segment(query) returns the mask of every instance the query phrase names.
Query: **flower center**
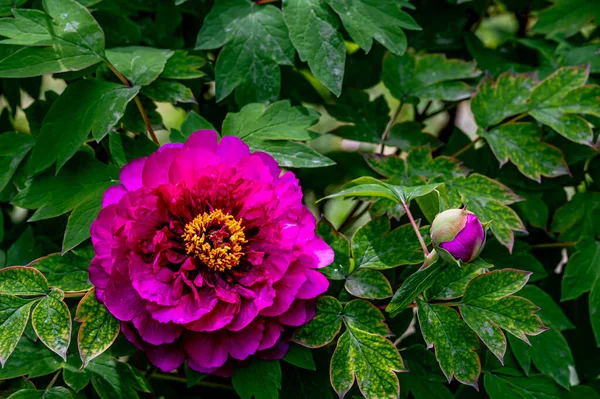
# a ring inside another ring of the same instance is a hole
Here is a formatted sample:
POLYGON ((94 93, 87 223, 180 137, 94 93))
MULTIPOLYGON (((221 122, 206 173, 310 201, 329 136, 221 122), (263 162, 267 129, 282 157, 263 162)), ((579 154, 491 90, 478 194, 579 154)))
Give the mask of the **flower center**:
POLYGON ((205 212, 197 216, 185 226, 183 237, 187 253, 194 256, 205 264, 210 268, 222 272, 226 269, 230 269, 238 265, 244 253, 241 246, 247 242, 244 232, 244 229, 241 225, 242 220, 237 220, 231 215, 216 209, 209 213, 205 212))

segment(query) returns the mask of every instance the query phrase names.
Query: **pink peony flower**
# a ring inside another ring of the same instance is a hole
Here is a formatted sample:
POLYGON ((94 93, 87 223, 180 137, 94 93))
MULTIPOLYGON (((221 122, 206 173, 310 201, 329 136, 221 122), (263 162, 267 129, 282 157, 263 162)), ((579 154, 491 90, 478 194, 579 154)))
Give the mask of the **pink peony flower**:
POLYGON ((328 289, 328 281, 317 269, 333 262, 333 250, 315 234, 315 218, 302 203, 302 192, 292 172, 282 173, 275 160, 263 152, 250 153, 248 147, 237 137, 224 137, 219 141, 215 131, 200 131, 193 134, 186 143, 165 145, 149 157, 135 160, 123 167, 120 177, 122 184, 108 189, 103 197, 103 208, 90 229, 96 255, 90 266, 90 279, 95 286, 98 298, 122 324, 122 330, 129 340, 145 351, 150 361, 164 371, 176 370, 186 358, 191 368, 201 372, 214 372, 231 359, 242 360, 256 353, 266 358, 281 357, 287 349, 284 327, 305 325, 314 315, 312 299, 328 289))
POLYGON ((431 230, 432 243, 442 258, 448 262, 452 262, 458 260, 467 263, 471 262, 477 258, 483 249, 485 242, 485 230, 476 215, 464 209, 450 209, 438 214, 432 223, 431 230))

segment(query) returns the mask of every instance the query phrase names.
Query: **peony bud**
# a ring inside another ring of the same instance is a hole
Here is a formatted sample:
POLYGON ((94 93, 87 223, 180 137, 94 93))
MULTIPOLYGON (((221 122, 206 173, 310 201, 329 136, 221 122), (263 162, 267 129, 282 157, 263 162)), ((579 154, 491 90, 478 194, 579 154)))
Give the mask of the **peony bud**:
POLYGON ((475 214, 464 209, 450 209, 438 214, 434 220, 431 227, 431 236, 434 247, 442 258, 448 262, 455 262, 459 260, 465 263, 471 262, 477 258, 484 247, 485 241, 485 232, 481 223, 475 214))

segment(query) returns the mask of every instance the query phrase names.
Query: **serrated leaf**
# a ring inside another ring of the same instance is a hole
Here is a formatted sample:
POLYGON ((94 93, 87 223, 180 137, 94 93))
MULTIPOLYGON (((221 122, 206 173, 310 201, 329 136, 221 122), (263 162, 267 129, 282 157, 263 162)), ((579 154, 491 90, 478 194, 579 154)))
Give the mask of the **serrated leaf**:
POLYGON ((331 363, 331 382, 336 392, 342 397, 348 392, 354 383, 355 378, 361 392, 366 399, 377 399, 398 398, 400 389, 398 378, 394 372, 403 370, 404 368, 400 355, 393 343, 380 335, 367 332, 350 325, 347 329, 339 338, 331 363))
POLYGON ((316 371, 315 363, 312 355, 312 351, 308 348, 301 346, 292 344, 289 348, 287 353, 283 358, 283 360, 293 365, 304 369, 316 371))
POLYGON ((117 84, 90 79, 86 79, 70 84, 61 95, 53 104, 43 120, 42 127, 28 164, 28 173, 32 176, 44 170, 56 162, 58 172, 68 160, 73 157, 92 131, 93 137, 98 141, 102 139, 124 114, 126 106, 138 92, 138 87, 129 88, 121 84, 117 84))
POLYGON ((75 292, 86 291, 92 287, 88 277, 88 270, 93 253, 91 246, 87 246, 77 250, 77 253, 71 252, 62 255, 59 253, 51 254, 37 259, 30 263, 28 267, 37 269, 44 274, 50 286, 58 288, 65 292, 75 292))
POLYGON ((75 320, 82 322, 77 339, 80 356, 84 367, 86 367, 92 359, 96 358, 109 348, 117 337, 120 330, 120 322, 113 315, 109 313, 105 306, 96 299, 95 289, 92 289, 84 296, 78 305, 75 320))
POLYGON ((98 196, 81 202, 73 210, 68 219, 62 246, 62 252, 64 253, 74 248, 90 237, 90 228, 91 224, 96 218, 102 207, 102 198, 98 196))
POLYGON ((290 38, 302 61, 306 61, 316 78, 327 88, 337 96, 341 93, 346 55, 346 49, 342 35, 338 32, 339 24, 337 19, 326 4, 319 0, 285 0, 283 4, 283 13, 289 32, 290 38))
POLYGON ((275 399, 279 397, 278 389, 281 389, 281 369, 279 361, 273 361, 257 359, 255 357, 247 368, 238 368, 232 378, 233 387, 242 399, 275 399))
POLYGON ((158 76, 162 73, 167 61, 174 53, 172 50, 159 49, 150 47, 134 46, 114 48, 106 50, 106 56, 109 62, 123 75, 124 75, 131 84, 137 86, 144 86, 148 85, 158 78, 158 76))
POLYGON ((6 399, 72 399, 73 397, 72 393, 67 388, 59 386, 55 386, 44 390, 27 389, 19 390, 11 395, 6 399))
POLYGON ((216 87, 216 97, 219 102, 236 90, 236 102, 241 105, 254 102, 265 103, 277 100, 280 89, 280 65, 293 65, 294 51, 281 11, 272 5, 258 5, 248 0, 225 0, 216 3, 207 16, 197 37, 196 49, 213 49, 224 46, 218 56, 215 69, 216 87))
POLYGON ((572 241, 577 242, 588 237, 593 237, 600 232, 600 193, 590 191, 582 193, 576 193, 571 200, 557 209, 553 216, 550 231, 560 233, 560 241, 572 241))
POLYGON ((488 132, 480 131, 479 135, 485 138, 502 166, 510 160, 524 175, 539 182, 541 181, 541 176, 554 177, 565 175, 570 173, 561 151, 557 148, 541 141, 541 133, 535 125, 530 123, 514 123, 502 125, 488 132))
POLYGON ((107 188, 118 182, 118 169, 103 164, 85 152, 79 152, 56 176, 54 171, 50 170, 34 178, 28 186, 13 198, 12 202, 16 205, 29 209, 37 209, 30 221, 40 220, 59 216, 73 209, 84 201, 100 197, 107 188))
POLYGON ((195 79, 205 76, 205 73, 201 71, 201 68, 206 65, 206 58, 196 55, 192 55, 184 50, 174 50, 173 55, 169 57, 160 76, 161 79, 176 79, 180 80, 195 79))
POLYGON ((70 341, 72 324, 71 317, 68 307, 63 301, 64 293, 59 289, 54 288, 51 292, 38 303, 32 313, 32 324, 37 336, 47 347, 60 356, 66 361, 66 356, 70 341))
POLYGON ((595 2, 590 2, 583 0, 553 0, 554 4, 538 13, 538 17, 536 22, 532 29, 533 32, 542 33, 550 36, 562 33, 568 37, 573 35, 579 31, 583 26, 591 22, 595 18, 597 22, 600 18, 600 6, 595 2))
POLYGON ((530 301, 520 297, 510 296, 522 288, 528 280, 529 273, 512 269, 503 269, 480 275, 472 280, 467 287, 459 306, 460 312, 464 320, 477 334, 495 356, 502 362, 506 348, 506 338, 501 328, 525 342, 529 342, 526 335, 537 335, 547 330, 538 316, 533 314, 540 309, 530 301))
POLYGON ((401 29, 417 30, 421 29, 411 16, 399 9, 395 3, 381 2, 374 0, 326 0, 327 4, 338 14, 345 28, 354 42, 358 44, 365 52, 369 52, 373 44, 373 38, 383 45, 394 54, 402 55, 406 51, 407 43, 406 35, 401 29))
POLYGON ((18 266, 14 266, 0 269, 0 294, 19 295, 46 295, 49 291, 48 282, 45 276, 36 269, 31 267, 18 266))
POLYGON ((36 300, 32 299, 25 299, 10 295, 0 295, 0 363, 3 369, 9 357, 13 352, 22 335, 29 318, 29 313, 32 306, 36 300))
POLYGON ((392 289, 390 283, 384 275, 378 271, 370 269, 360 269, 347 277, 345 287, 348 292, 354 296, 367 299, 384 299, 392 296, 392 289))
POLYGON ((461 383, 476 386, 481 369, 480 361, 476 351, 478 347, 478 341, 476 336, 460 318, 457 311, 445 306, 429 304, 417 297, 418 317, 421 330, 428 347, 435 347, 436 357, 444 374, 449 381, 454 377, 461 383))
POLYGON ((25 133, 11 132, 0 134, 0 193, 7 186, 20 164, 34 144, 36 140, 30 135, 25 133))
POLYGON ((575 327, 550 295, 537 286, 532 285, 528 285, 519 290, 519 295, 529 300, 541 308, 537 314, 545 324, 560 331, 572 329, 575 327))
POLYGON ((131 398, 136 399, 139 397, 137 392, 150 392, 150 387, 148 383, 140 372, 128 364, 117 360, 109 356, 104 355, 97 358, 90 362, 85 370, 89 375, 93 386, 96 392, 101 399, 126 399, 131 398))
POLYGON ((426 99, 437 99, 447 101, 456 101, 471 97, 475 90, 470 86, 460 80, 476 77, 481 74, 474 62, 467 62, 455 59, 448 59, 442 54, 424 54, 420 55, 406 54, 400 57, 392 54, 385 57, 383 67, 383 82, 395 98, 405 101, 410 95, 426 99))
MULTIPOLYGON (((352 239, 352 250, 354 257, 356 268, 375 269, 382 270, 392 268, 401 265, 414 264, 424 261, 424 256, 423 251, 411 225, 407 224, 399 227, 390 232, 390 223, 388 219, 384 217, 380 217, 371 221, 357 230, 352 239)), ((427 229, 423 229, 421 233, 426 236, 427 229)))
POLYGON ((454 263, 450 263, 446 269, 442 271, 437 279, 433 283, 427 292, 427 298, 430 300, 444 300, 455 299, 463 296, 467 286, 472 279, 486 272, 488 269, 477 263, 464 264, 460 267, 454 263))
POLYGON ((278 163, 281 167, 296 168, 317 168, 335 165, 335 162, 304 144, 291 141, 264 141, 250 145, 250 151, 261 151, 270 154, 278 163))
POLYGON ((317 225, 315 232, 318 235, 331 247, 334 252, 334 259, 331 265, 319 270, 330 279, 335 280, 344 280, 351 270, 350 249, 350 242, 343 234, 339 233, 329 221, 325 219, 321 219, 317 225))
POLYGON ((396 292, 385 310, 391 315, 389 316, 394 317, 403 310, 411 303, 415 300, 415 298, 429 288, 441 275, 445 268, 445 262, 439 260, 425 268, 417 271, 408 277, 402 285, 396 292))
POLYGON ((308 323, 298 329, 295 334, 293 340, 302 345, 311 348, 316 348, 324 346, 331 342, 340 331, 342 324, 341 316, 342 314, 342 307, 338 300, 332 297, 327 296, 323 296, 316 299, 316 312, 314 318, 308 323))
POLYGON ((558 399, 562 397, 559 389, 551 380, 546 377, 539 375, 527 377, 512 377, 487 373, 484 375, 484 386, 491 399, 510 399, 514 398, 539 399, 558 399))
POLYGON ((101 61, 104 53, 104 36, 103 31, 87 9, 74 0, 44 0, 43 4, 46 14, 36 10, 17 10, 14 14, 16 18, 7 18, 0 20, 0 34, 9 38, 3 43, 29 46, 33 45, 36 47, 21 47, 6 57, 0 59, 0 77, 24 77, 37 76, 50 73, 79 70, 95 64, 101 61))

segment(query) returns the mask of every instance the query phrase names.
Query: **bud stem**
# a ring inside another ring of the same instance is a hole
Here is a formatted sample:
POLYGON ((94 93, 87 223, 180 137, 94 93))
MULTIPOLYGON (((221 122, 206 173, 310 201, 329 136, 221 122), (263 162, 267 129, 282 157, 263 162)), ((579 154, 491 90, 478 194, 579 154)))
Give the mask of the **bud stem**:
POLYGON ((402 197, 401 202, 402 200, 402 205, 416 234, 419 241, 426 257, 429 256, 429 252, 423 238, 415 221, 405 200, 402 197))

